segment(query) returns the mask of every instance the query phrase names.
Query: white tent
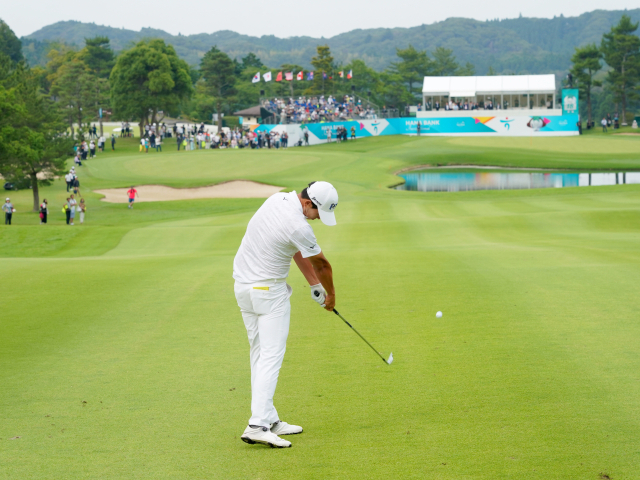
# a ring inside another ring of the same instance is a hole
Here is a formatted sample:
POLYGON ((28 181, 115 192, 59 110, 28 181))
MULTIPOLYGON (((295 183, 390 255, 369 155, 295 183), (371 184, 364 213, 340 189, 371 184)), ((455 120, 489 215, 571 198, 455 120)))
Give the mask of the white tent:
MULTIPOLYGON (((528 106, 530 96, 537 96, 531 100, 537 100, 537 104, 543 103, 548 99, 555 109, 555 98, 556 88, 555 75, 549 74, 547 75, 517 75, 495 76, 432 76, 424 77, 423 88, 423 96, 425 105, 428 97, 467 98, 485 97, 503 102, 508 95, 507 100, 511 100, 512 96, 525 97, 528 106)), ((518 105, 525 100, 517 99, 518 105)))
POLYGON ((424 77, 423 90, 423 95, 446 95, 452 97, 471 97, 481 94, 500 94, 504 93, 535 94, 556 93, 555 77, 552 73, 548 75, 518 75, 496 76, 461 76, 439 77, 424 77))

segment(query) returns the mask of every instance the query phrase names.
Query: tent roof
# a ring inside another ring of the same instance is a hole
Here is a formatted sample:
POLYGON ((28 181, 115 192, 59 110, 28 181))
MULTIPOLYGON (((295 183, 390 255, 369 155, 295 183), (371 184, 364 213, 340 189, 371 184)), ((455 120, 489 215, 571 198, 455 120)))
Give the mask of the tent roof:
POLYGON ((423 94, 428 95, 447 95, 453 97, 472 97, 478 94, 527 93, 552 93, 556 92, 555 75, 550 74, 546 75, 517 75, 495 76, 460 76, 438 77, 424 77, 423 94))
POLYGON ((260 117, 261 115, 261 108, 260 106, 256 106, 254 107, 250 107, 250 108, 234 112, 234 115, 239 116, 253 116, 260 117))

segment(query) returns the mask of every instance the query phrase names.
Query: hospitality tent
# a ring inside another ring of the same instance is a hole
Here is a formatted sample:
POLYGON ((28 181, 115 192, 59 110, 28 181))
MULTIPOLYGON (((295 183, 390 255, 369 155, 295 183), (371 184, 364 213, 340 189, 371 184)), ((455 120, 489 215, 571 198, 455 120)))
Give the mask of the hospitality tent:
POLYGON ((547 75, 517 75, 495 76, 432 76, 424 77, 423 90, 423 101, 426 109, 427 103, 435 103, 437 98, 440 104, 451 99, 465 99, 476 102, 490 101, 497 104, 499 98, 501 108, 529 108, 538 107, 555 108, 555 100, 556 86, 555 75, 549 74, 547 75), (526 98, 526 106, 521 106, 526 98))

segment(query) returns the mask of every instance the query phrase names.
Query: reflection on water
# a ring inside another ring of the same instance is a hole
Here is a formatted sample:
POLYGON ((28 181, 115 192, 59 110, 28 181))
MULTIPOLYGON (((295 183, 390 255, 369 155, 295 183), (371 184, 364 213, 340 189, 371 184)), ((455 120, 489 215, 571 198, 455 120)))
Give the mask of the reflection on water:
POLYGON ((407 173, 399 175, 405 179, 405 183, 394 188, 401 190, 432 192, 448 191, 450 192, 480 190, 522 189, 543 188, 555 188, 585 186, 596 186, 626 184, 640 184, 640 172, 596 173, 567 173, 519 172, 515 173, 495 172, 462 172, 433 172, 407 173))

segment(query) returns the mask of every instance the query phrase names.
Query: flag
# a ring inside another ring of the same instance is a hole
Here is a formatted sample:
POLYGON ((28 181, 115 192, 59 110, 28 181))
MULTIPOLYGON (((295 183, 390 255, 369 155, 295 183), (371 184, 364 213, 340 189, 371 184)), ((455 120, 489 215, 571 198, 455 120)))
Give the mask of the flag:
POLYGON ((339 77, 342 78, 344 78, 344 72, 342 71, 339 72, 339 77))
POLYGON ((327 75, 326 72, 323 71, 323 79, 327 80, 325 79, 327 79, 327 75))
POLYGON ((308 73, 307 80, 312 81, 314 78, 314 73, 315 72, 311 71, 309 72, 308 73))
POLYGON ((293 73, 291 72, 287 72, 286 74, 285 72, 285 77, 286 81, 292 81, 293 79, 293 73))
POLYGON ((255 74, 252 80, 252 83, 256 83, 260 81, 260 72, 259 72, 255 74))
POLYGON ((263 80, 266 82, 268 82, 272 80, 272 77, 271 72, 266 72, 268 73, 263 74, 263 80))
POLYGON ((352 70, 350 70, 347 75, 347 78, 350 79, 354 76, 353 75, 352 70))
POLYGON ((277 82, 279 82, 283 80, 283 72, 279 72, 277 75, 277 76, 275 80, 277 82))
POLYGON ((297 75, 297 80, 303 80, 303 71, 300 71, 297 75))

